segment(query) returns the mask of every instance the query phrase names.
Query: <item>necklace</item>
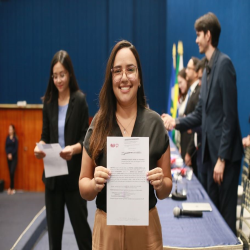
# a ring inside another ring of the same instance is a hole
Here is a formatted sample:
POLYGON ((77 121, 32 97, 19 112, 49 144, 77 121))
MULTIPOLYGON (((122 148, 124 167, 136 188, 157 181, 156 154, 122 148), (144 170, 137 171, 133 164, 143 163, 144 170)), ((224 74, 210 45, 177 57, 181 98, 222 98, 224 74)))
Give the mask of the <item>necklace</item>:
POLYGON ((116 118, 119 124, 122 126, 123 130, 123 134, 126 134, 127 133, 127 129, 131 123, 136 117, 135 115, 130 121, 129 123, 125 128, 119 120, 117 116, 116 117, 116 118))

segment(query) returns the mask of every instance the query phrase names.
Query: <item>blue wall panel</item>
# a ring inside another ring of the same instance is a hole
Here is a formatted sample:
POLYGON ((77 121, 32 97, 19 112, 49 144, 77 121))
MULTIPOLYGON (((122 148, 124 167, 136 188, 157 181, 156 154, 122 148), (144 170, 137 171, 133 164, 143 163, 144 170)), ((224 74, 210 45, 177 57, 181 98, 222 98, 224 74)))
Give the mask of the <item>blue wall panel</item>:
POLYGON ((191 56, 200 57, 195 40, 194 22, 200 16, 210 11, 214 12, 221 22, 222 30, 219 49, 230 56, 236 68, 239 103, 239 114, 242 131, 244 137, 249 131, 248 119, 250 107, 249 97, 250 87, 248 83, 248 72, 250 52, 248 45, 250 38, 250 1, 240 0, 203 0, 129 0, 125 2, 121 0, 76 0, 72 1, 64 0, 14 0, 8 1, 0 1, 0 103, 15 103, 19 100, 25 100, 29 103, 40 103, 48 82, 50 62, 55 52, 61 49, 67 50, 72 58, 77 79, 81 89, 86 93, 91 117, 97 110, 98 94, 103 83, 106 63, 111 49, 115 42, 124 39, 130 40, 138 49, 142 63, 144 81, 147 98, 150 107, 160 113, 166 111, 166 106, 169 86, 173 43, 182 40, 184 45, 184 62, 185 66, 191 56))
POLYGON ((166 96, 166 77, 165 73, 166 67, 166 38, 165 1, 159 1, 141 0, 139 1, 135 1, 136 18, 135 27, 135 44, 139 52, 142 63, 144 81, 147 99, 149 106, 153 109, 160 113, 161 113, 165 110, 166 96))
POLYGON ((204 55, 199 55, 198 47, 195 42, 196 36, 194 28, 194 23, 196 19, 208 12, 212 12, 216 14, 220 22, 222 29, 218 48, 223 52, 229 55, 235 67, 237 76, 238 100, 238 106, 240 123, 242 131, 242 135, 245 136, 250 133, 248 120, 250 112, 250 106, 249 97, 250 89, 248 73, 249 68, 250 48, 249 50, 250 32, 250 1, 240 0, 208 0, 204 1, 198 0, 168 0, 166 8, 167 30, 166 36, 167 46, 167 61, 166 65, 167 77, 167 84, 169 84, 170 79, 172 58, 171 56, 173 43, 177 43, 179 39, 182 40, 184 45, 184 65, 186 65, 191 56, 196 56, 200 58, 204 55))
POLYGON ((134 11, 133 0, 127 0, 126 2, 122 1, 113 0, 109 0, 109 11, 108 16, 109 20, 108 22, 109 28, 109 32, 108 36, 109 40, 109 44, 110 48, 112 48, 114 44, 118 41, 123 39, 133 42, 133 28, 135 20, 134 19, 134 11))
POLYGON ((40 99, 45 92, 49 77, 50 63, 55 52, 61 49, 68 51, 73 62, 76 75, 80 87, 87 96, 91 117, 98 110, 98 95, 103 83, 106 65, 111 49, 118 40, 125 39, 131 41, 137 48, 141 56, 147 96, 151 107, 162 113, 165 100, 165 91, 157 91, 165 87, 166 77, 163 71, 166 67, 165 62, 166 5, 165 0, 156 1, 152 0, 123 1, 111 0, 74 1, 62 0, 13 0, 0 2, 0 50, 1 54, 0 61, 0 82, 1 86, 0 97, 0 103, 15 103, 19 100, 25 100, 29 103, 41 103, 40 99), (157 74, 158 68, 163 73, 157 74))
POLYGON ((0 95, 0 103, 15 103, 19 100, 25 100, 29 103, 41 103, 40 99, 45 92, 49 77, 50 63, 55 52, 61 49, 68 51, 72 59, 77 79, 80 87, 87 96, 91 117, 95 114, 98 108, 97 104, 98 94, 103 83, 106 65, 111 49, 118 40, 125 39, 131 41, 138 49, 142 62, 146 93, 150 106, 160 113, 164 110, 166 82, 165 65, 166 51, 165 47, 166 41, 166 0, 129 0, 125 2, 120 0, 93 0, 89 1, 79 0, 70 1, 66 0, 13 0, 11 1, 0 1, 0 79, 1 88, 0 95))

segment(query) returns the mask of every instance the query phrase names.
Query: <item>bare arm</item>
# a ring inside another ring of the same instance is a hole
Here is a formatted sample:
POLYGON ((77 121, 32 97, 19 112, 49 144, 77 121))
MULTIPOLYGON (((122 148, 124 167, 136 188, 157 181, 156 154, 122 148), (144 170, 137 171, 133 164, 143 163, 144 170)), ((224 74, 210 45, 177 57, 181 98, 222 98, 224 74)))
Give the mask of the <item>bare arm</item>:
POLYGON ((159 199, 163 199, 169 196, 170 193, 172 188, 172 181, 170 165, 170 147, 169 145, 167 149, 165 152, 159 160, 158 160, 156 168, 148 172, 147 177, 150 182, 151 186, 152 184, 153 186, 156 191, 157 196, 159 199))
POLYGON ((81 171, 79 179, 79 186, 81 197, 87 200, 93 200, 97 195, 103 188, 105 184, 110 177, 111 173, 110 172, 107 168, 100 166, 95 167, 95 165, 93 161, 87 153, 84 147, 83 146, 82 162, 81 171))

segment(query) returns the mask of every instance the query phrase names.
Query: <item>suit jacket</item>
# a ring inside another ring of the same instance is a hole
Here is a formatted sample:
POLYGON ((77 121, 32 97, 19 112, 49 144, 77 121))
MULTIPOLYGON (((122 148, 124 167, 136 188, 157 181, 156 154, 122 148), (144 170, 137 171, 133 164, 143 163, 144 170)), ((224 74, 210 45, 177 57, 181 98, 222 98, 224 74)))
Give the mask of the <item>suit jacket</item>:
POLYGON ((191 114, 184 118, 180 118, 177 122, 176 128, 182 130, 186 130, 190 128, 199 127, 202 123, 202 161, 211 160, 214 165, 219 157, 232 162, 240 160, 243 154, 243 148, 241 140, 241 133, 239 124, 237 104, 237 96, 236 75, 234 67, 229 57, 218 50, 216 50, 212 67, 208 83, 205 69, 203 73, 200 100, 195 110, 191 114))
MULTIPOLYGON (((81 91, 77 91, 70 94, 70 98, 68 108, 66 115, 64 135, 65 139, 65 146, 72 145, 79 143, 83 146, 84 138, 88 128, 88 119, 89 119, 87 102, 86 101, 85 96, 81 91)), ((52 190, 57 189, 61 189, 74 190, 78 189, 78 184, 81 166, 82 154, 77 154, 72 157, 71 161, 67 161, 69 174, 67 175, 55 177, 46 178, 43 172, 43 180, 46 187, 52 190)), ((56 99, 48 103, 44 103, 43 112, 43 127, 42 131, 41 140, 47 143, 58 143, 58 100, 56 99)))
MULTIPOLYGON (((187 153, 191 156, 193 155, 195 150, 194 139, 194 133, 189 134, 185 131, 182 131, 181 134, 181 149, 183 160, 184 158, 186 153, 187 153)), ((201 88, 198 84, 193 91, 191 95, 188 100, 184 114, 186 116, 194 111, 199 99, 200 89, 201 88)), ((195 159, 192 160, 192 165, 196 165, 196 159, 195 157, 191 157, 195 159)))

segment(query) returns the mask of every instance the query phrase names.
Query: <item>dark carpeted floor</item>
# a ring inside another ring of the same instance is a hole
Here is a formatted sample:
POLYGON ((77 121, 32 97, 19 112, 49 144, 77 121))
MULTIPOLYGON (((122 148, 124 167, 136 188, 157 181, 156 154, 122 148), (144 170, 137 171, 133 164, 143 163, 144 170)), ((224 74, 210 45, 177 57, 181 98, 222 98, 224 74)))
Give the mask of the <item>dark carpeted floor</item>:
POLYGON ((0 250, 10 249, 14 244, 18 238, 35 216, 44 206, 45 201, 43 192, 22 192, 18 191, 13 195, 7 195, 7 192, 0 193, 0 250))
MULTIPOLYGON (((63 232, 62 245, 62 250, 76 250, 78 249, 75 237, 72 226, 71 225, 68 213, 66 207, 65 209, 65 220, 63 232)), ((40 238, 37 242, 33 249, 34 250, 47 250, 49 249, 48 236, 48 232, 46 231, 40 238)), ((88 221, 91 228, 91 230, 93 230, 94 220, 96 208, 95 200, 91 201, 87 201, 88 212, 88 221)))

